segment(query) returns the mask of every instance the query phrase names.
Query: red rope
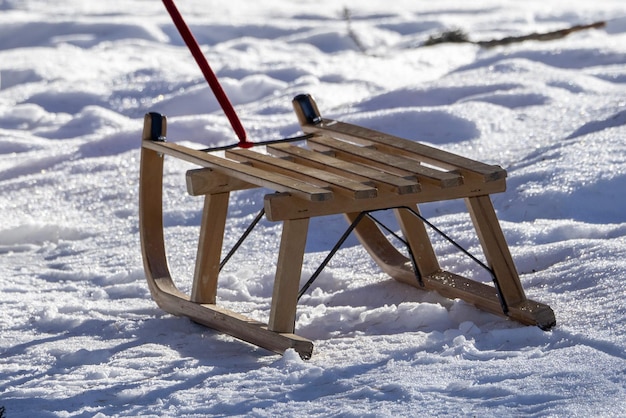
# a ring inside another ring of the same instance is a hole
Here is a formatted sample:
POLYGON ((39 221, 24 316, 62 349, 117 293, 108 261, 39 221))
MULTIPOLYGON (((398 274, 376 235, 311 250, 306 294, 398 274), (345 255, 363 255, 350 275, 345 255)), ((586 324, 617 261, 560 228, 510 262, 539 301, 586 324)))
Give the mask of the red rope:
POLYGON ((233 107, 221 86, 215 74, 203 54, 196 40, 172 0, 162 0, 179 32, 201 70, 205 78, 228 119, 239 140, 239 146, 246 148, 250 147, 253 143, 248 142, 246 132, 239 119, 233 107))

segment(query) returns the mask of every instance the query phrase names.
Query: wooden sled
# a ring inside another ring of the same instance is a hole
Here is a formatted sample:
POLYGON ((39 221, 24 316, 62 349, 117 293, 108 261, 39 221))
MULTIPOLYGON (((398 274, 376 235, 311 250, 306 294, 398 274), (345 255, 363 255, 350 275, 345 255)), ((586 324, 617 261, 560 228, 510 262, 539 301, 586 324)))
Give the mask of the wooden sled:
POLYGON ((344 213, 362 245, 385 272, 397 280, 423 290, 433 290, 448 298, 459 298, 481 309, 522 323, 548 329, 555 325, 555 315, 549 306, 527 299, 492 205, 489 194, 505 191, 506 172, 498 166, 485 164, 415 142, 349 124, 322 118, 314 101, 306 94, 295 98, 293 104, 303 131, 311 136, 307 140, 308 149, 283 142, 266 146, 267 155, 248 149, 227 150, 224 157, 166 141, 166 117, 153 113, 145 115, 141 159, 139 217, 142 251, 147 280, 152 296, 160 307, 171 314, 186 316, 199 323, 277 353, 293 348, 304 358, 312 356, 313 342, 294 333, 298 289, 309 222, 312 217, 344 213), (230 192, 263 186, 275 192, 264 196, 265 217, 270 221, 282 221, 283 225, 268 325, 218 306, 216 297, 224 231, 230 192), (196 263, 191 294, 187 295, 178 290, 169 272, 163 235, 162 192, 163 163, 165 155, 190 162, 204 168, 187 172, 187 186, 189 194, 205 196, 196 263), (419 203, 461 198, 465 200, 495 285, 481 283, 441 269, 417 206, 419 203), (409 250, 409 258, 399 252, 367 213, 383 209, 393 210, 409 250))

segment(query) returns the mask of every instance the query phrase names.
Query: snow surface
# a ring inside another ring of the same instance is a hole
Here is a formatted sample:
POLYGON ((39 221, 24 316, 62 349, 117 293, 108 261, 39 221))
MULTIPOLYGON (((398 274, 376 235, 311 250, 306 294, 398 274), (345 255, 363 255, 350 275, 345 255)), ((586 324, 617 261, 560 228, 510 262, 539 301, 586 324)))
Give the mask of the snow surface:
MULTIPOLYGON (((161 311, 150 297, 143 273, 137 225, 138 152, 143 113, 154 110, 169 115, 169 137, 196 146, 225 145, 236 138, 159 0, 64 1, 0 0, 0 402, 8 417, 207 416, 510 416, 617 417, 626 416, 626 5, 623 0, 513 1, 335 1, 298 2, 279 0, 180 1, 179 5, 253 140, 275 139, 300 132, 289 101, 298 93, 312 93, 324 115, 428 143, 507 169, 508 191, 492 197, 528 296, 553 307, 559 325, 548 333, 481 312, 468 304, 408 288, 385 277, 351 237, 299 304, 296 331, 316 342, 312 360, 302 361, 293 350, 281 357, 161 311), (606 19, 608 26, 548 42, 527 42, 488 50, 466 43, 419 48, 429 35, 460 27, 476 41, 553 30, 606 19)), ((280 225, 264 222, 221 275, 218 297, 222 304, 266 322, 280 225)), ((184 194, 184 163, 169 161, 165 176, 165 226, 172 270, 182 289, 189 290, 202 200, 184 194)), ((481 254, 462 201, 424 204, 424 215, 472 251, 481 254)), ((302 280, 306 280, 346 226, 342 218, 334 217, 314 222, 309 238, 302 280)), ((255 215, 265 190, 252 190, 234 194, 225 247, 229 247, 255 215)), ((483 272, 439 239, 435 245, 445 268, 486 281, 483 272)))

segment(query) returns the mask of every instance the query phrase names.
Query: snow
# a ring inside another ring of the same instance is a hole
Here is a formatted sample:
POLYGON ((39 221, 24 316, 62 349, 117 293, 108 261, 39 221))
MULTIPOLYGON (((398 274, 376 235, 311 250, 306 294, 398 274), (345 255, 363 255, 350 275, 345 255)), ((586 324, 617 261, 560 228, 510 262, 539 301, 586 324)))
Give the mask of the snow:
MULTIPOLYGON (((139 145, 144 112, 155 111, 169 115, 169 139, 200 147, 233 143, 235 136, 159 0, 66 1, 0 0, 0 298, 0 402, 8 417, 215 416, 505 416, 620 417, 626 415, 626 139, 626 4, 621 0, 581 1, 388 1, 299 3, 282 0, 179 1, 179 6, 254 142, 299 134, 290 101, 298 93, 312 93, 324 115, 430 144, 507 169, 508 190, 492 198, 528 296, 552 306, 558 325, 548 333, 485 313, 463 302, 408 288, 384 276, 352 236, 299 303, 296 332, 315 341, 314 357, 304 362, 291 350, 281 357, 161 311, 151 298, 144 278, 137 224, 139 145), (532 41, 488 49, 465 43, 419 47, 429 36, 450 28, 463 28, 474 41, 555 30, 605 19, 608 26, 547 42, 532 41)), ((264 220, 221 275, 218 299, 222 304, 266 322, 280 227, 264 220)), ((164 223, 172 271, 182 289, 189 290, 202 201, 184 193, 185 162, 166 163, 164 223)), ((423 215, 474 253, 481 253, 462 201, 424 204, 423 215)), ((306 281, 347 226, 339 216, 312 222, 302 280, 306 281)), ((233 195, 225 246, 229 248, 259 210, 264 190, 248 190, 233 195)), ((483 280, 483 272, 439 239, 434 244, 445 268, 483 280)))

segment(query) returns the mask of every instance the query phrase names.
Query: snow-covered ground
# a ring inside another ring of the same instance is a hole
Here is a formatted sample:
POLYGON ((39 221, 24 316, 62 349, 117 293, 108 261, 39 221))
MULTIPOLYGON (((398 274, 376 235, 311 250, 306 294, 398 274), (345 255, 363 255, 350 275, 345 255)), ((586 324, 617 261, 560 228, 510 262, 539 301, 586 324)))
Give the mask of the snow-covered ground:
MULTIPOLYGON (((621 0, 576 1, 335 1, 298 2, 282 0, 179 1, 181 9, 254 141, 280 138, 300 132, 289 101, 298 93, 312 93, 324 115, 413 139, 503 167, 508 171, 508 191, 492 197, 528 296, 553 307, 559 324, 549 333, 482 312, 463 302, 408 288, 384 276, 351 237, 299 304, 296 332, 315 341, 313 359, 303 362, 293 350, 279 356, 162 312, 150 297, 143 273, 137 225, 138 157, 143 114, 154 110, 169 115, 169 138, 200 147, 233 143, 235 136, 159 0, 62 1, 0 0, 0 407, 6 407, 6 417, 211 416, 511 416, 626 416, 626 4, 621 0), (534 41, 487 49, 469 43, 419 47, 431 35, 460 27, 475 41, 554 30, 605 19, 608 26, 547 42, 534 41)), ((266 322, 280 226, 264 221, 220 277, 219 302, 266 322)), ((165 224, 172 271, 184 290, 190 286, 202 200, 184 193, 184 163, 167 163, 165 224)), ((422 213, 471 251, 481 253, 462 202, 424 204, 422 213)), ((315 221, 308 241, 303 280, 307 279, 346 226, 340 217, 315 221)), ((229 247, 256 214, 265 190, 235 193, 225 246, 229 247)), ((435 245, 445 268, 483 280, 477 267, 442 241, 435 245)))

